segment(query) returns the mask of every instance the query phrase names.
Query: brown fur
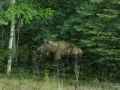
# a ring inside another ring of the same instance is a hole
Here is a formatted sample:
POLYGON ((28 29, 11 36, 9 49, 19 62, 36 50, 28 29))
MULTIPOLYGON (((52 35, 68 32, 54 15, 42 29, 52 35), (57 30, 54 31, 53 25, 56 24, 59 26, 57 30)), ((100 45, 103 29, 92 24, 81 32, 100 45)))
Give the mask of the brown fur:
POLYGON ((82 57, 82 50, 80 48, 76 47, 70 47, 66 48, 66 49, 62 51, 62 57, 66 57, 74 59, 76 59, 80 60, 82 57))
POLYGON ((45 52, 48 53, 49 52, 53 54, 54 55, 54 59, 55 61, 59 60, 64 57, 76 59, 80 60, 82 57, 82 50, 81 49, 77 47, 73 47, 69 46, 69 44, 67 42, 63 41, 54 42, 52 41, 46 41, 37 49, 37 53, 41 53, 45 52))
POLYGON ((77 47, 73 47, 71 51, 71 57, 75 59, 79 59, 78 60, 82 58, 82 50, 81 49, 77 47))
POLYGON ((68 43, 64 41, 52 42, 54 41, 48 41, 44 42, 37 50, 37 53, 47 52, 51 52, 54 56, 54 60, 56 60, 56 61, 61 59, 62 55, 62 52, 69 47, 70 47, 68 43))

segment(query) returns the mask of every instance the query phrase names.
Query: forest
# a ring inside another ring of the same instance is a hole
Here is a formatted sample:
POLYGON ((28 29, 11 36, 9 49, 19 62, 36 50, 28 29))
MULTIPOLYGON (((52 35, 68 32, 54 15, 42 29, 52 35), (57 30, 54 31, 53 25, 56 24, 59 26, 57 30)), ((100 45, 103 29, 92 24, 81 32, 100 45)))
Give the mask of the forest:
MULTIPOLYGON (((54 61, 52 55, 40 54, 36 54, 37 48, 41 46, 45 39, 52 41, 65 41, 71 46, 79 47, 83 52, 82 61, 79 66, 80 66, 79 75, 79 82, 86 82, 95 81, 103 82, 107 81, 109 82, 120 83, 120 0, 62 0, 0 0, 0 77, 25 78, 29 78, 33 77, 38 80, 42 80, 47 78, 47 80, 56 76, 56 66, 54 61)), ((65 79, 65 81, 72 85, 75 81, 75 77, 71 63, 66 66, 63 65, 64 62, 60 65, 66 69, 64 76, 61 74, 59 79, 65 79)), ((37 89, 23 89, 26 90, 39 90, 37 89)), ((52 89, 38 89, 41 90, 54 90, 52 89)), ((110 90, 119 90, 117 89, 107 89, 110 90)), ((70 89, 64 89, 67 90, 72 90, 70 89)), ((62 74, 62 68, 61 71, 62 74)), ((12 90, 14 89, 9 89, 12 90)), ((104 89, 99 89, 102 90, 104 89)))

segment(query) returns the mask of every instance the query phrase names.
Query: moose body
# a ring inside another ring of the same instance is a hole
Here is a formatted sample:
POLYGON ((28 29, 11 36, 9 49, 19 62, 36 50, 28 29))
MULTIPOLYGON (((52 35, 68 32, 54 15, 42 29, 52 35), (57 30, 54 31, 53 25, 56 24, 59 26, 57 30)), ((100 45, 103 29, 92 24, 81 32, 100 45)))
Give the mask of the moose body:
POLYGON ((44 41, 44 43, 37 49, 37 53, 39 54, 45 52, 49 53, 47 52, 49 52, 53 54, 53 57, 55 61, 61 60, 62 58, 66 58, 66 57, 70 59, 73 59, 74 61, 74 70, 76 77, 76 90, 78 90, 78 82, 79 74, 78 67, 79 69, 78 62, 82 61, 81 60, 82 56, 82 50, 80 48, 76 47, 71 47, 67 42, 63 41, 54 42, 52 41, 44 41))
POLYGON ((68 43, 64 41, 52 42, 54 41, 46 41, 37 49, 37 53, 49 52, 53 54, 54 58, 55 61, 60 60, 62 58, 63 54, 62 54, 64 50, 65 50, 69 47, 70 47, 68 43))
POLYGON ((71 47, 67 42, 63 41, 54 42, 52 41, 46 41, 37 49, 37 53, 39 54, 44 52, 48 53, 48 52, 52 53, 55 61, 60 60, 63 58, 68 57, 66 58, 71 58, 80 60, 82 57, 82 50, 80 48, 76 47, 71 47))

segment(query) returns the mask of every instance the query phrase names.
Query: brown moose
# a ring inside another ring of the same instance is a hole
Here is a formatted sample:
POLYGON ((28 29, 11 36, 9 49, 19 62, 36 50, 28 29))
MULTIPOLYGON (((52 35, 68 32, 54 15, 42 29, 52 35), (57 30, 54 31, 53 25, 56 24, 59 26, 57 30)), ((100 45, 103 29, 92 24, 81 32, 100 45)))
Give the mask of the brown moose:
POLYGON ((55 61, 61 60, 63 58, 67 57, 68 58, 72 58, 74 61, 74 70, 76 77, 76 90, 78 90, 78 83, 79 73, 78 69, 79 65, 78 67, 78 62, 80 62, 82 57, 82 50, 80 48, 76 47, 71 47, 68 43, 64 41, 60 41, 56 42, 45 40, 43 44, 37 49, 37 53, 39 54, 44 52, 48 53, 49 52, 53 54, 53 57, 55 61))

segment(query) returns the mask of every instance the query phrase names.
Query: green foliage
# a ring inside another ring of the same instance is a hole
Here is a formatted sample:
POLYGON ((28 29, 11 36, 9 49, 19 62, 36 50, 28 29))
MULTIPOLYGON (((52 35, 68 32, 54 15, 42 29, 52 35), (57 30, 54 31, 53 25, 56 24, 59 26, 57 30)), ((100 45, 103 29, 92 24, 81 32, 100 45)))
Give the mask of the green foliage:
POLYGON ((97 3, 103 2, 103 0, 90 0, 90 2, 97 3))
MULTIPOLYGON (((76 0, 74 4, 72 1, 65 2, 61 4, 61 2, 57 1, 56 0, 57 4, 52 2, 48 5, 52 8, 56 8, 54 10, 54 15, 52 19, 52 21, 47 19, 41 19, 41 21, 32 21, 31 25, 29 27, 28 25, 24 27, 25 32, 22 33, 21 39, 22 43, 29 43, 30 47, 31 45, 40 46, 42 43, 42 39, 45 38, 55 40, 63 40, 68 41, 71 45, 80 47, 83 51, 83 61, 81 64, 81 72, 80 70, 81 79, 84 80, 89 78, 90 80, 94 78, 98 78, 100 80, 105 80, 107 79, 113 81, 118 79, 120 74, 119 72, 120 64, 120 55, 119 57, 120 52, 119 43, 120 45, 119 39, 120 41, 119 31, 120 27, 119 22, 120 22, 118 18, 120 14, 119 10, 119 6, 117 2, 115 3, 111 0, 111 2, 100 0, 101 1, 96 0, 86 1, 82 1, 78 4, 79 1, 76 0), (28 35, 23 41, 23 39, 26 34, 28 35), (113 3, 115 4, 111 7, 110 7, 113 3)), ((41 58, 42 61, 39 62, 39 64, 44 63, 40 68, 40 72, 42 70, 43 76, 46 72, 51 73, 51 70, 53 70, 53 67, 51 67, 52 58, 48 57, 46 59, 44 54, 41 58), (47 60, 50 59, 50 61, 47 60)), ((70 67, 67 72, 71 74, 65 76, 72 77, 73 73, 70 67)), ((45 6, 47 6, 46 3, 45 6)))
POLYGON ((75 7, 76 12, 72 12, 72 15, 71 12, 67 18, 65 18, 63 25, 59 26, 61 35, 58 37, 60 38, 68 41, 82 48, 83 52, 83 61, 82 72, 84 73, 83 76, 89 74, 91 78, 95 77, 99 78, 99 79, 103 77, 108 79, 110 80, 114 77, 119 78, 120 72, 119 74, 118 68, 120 68, 120 55, 119 57, 120 51, 120 46, 118 46, 120 43, 119 41, 120 39, 118 32, 119 32, 119 24, 120 20, 118 19, 120 14, 119 9, 119 7, 117 2, 117 0, 115 4, 114 1, 109 2, 108 0, 105 1, 101 0, 91 0, 91 2, 84 2, 80 5, 75 7), (115 65, 116 69, 112 70, 115 65), (112 74, 113 72, 117 74, 112 74), (111 5, 114 3, 114 6, 111 5), (109 77, 108 75, 107 73, 109 73, 109 77), (94 73, 95 71, 96 73, 96 74, 94 73))
POLYGON ((6 70, 4 70, 6 67, 6 59, 8 58, 9 52, 7 48, 6 47, 6 43, 7 39, 6 41, 7 37, 6 35, 5 37, 6 33, 4 30, 4 28, 1 24, 0 26, 0 72, 4 72, 6 70))
POLYGON ((8 22, 5 21, 3 17, 5 10, 3 6, 5 6, 5 3, 6 5, 8 0, 3 0, 2 2, 1 0, 0 7, 0 24, 7 25, 8 25, 8 22))
MULTIPOLYGON (((20 72, 24 75, 24 72, 28 72, 26 71, 21 72, 23 71, 21 70, 25 68, 31 71, 33 71, 33 60, 37 60, 38 68, 40 72, 40 76, 44 76, 46 73, 52 75, 54 75, 55 68, 53 59, 51 57, 53 56, 40 55, 39 59, 34 53, 36 51, 37 47, 41 45, 43 42, 43 38, 45 38, 56 41, 60 40, 64 40, 66 41, 71 45, 80 47, 83 51, 83 55, 80 72, 80 79, 83 80, 90 80, 94 79, 103 80, 119 81, 120 75, 119 69, 120 67, 120 18, 120 1, 118 0, 76 0, 72 1, 72 0, 67 1, 51 0, 53 1, 45 0, 18 0, 20 1, 16 1, 15 5, 10 7, 6 9, 5 13, 0 14, 0 21, 2 25, 3 27, 0 27, 2 31, 0 31, 1 32, 2 34, 5 29, 6 30, 4 35, 0 34, 1 40, 0 39, 1 45, 0 43, 1 47, 5 43, 2 41, 8 41, 8 38, 4 38, 9 35, 9 23, 7 28, 3 26, 3 24, 6 24, 6 21, 11 21, 14 15, 14 17, 16 21, 16 25, 15 28, 20 28, 19 32, 16 31, 16 38, 18 34, 20 34, 18 39, 19 43, 18 50, 18 62, 17 60, 18 65, 17 67, 23 67, 24 68, 17 70, 20 72), (18 18, 21 22, 19 26, 18 20, 18 18)), ((72 68, 70 68, 66 67, 67 71, 66 72, 66 76, 71 79, 74 79, 74 75, 72 68)), ((6 50, 5 53, 1 53, 2 56, 0 57, 1 61, 0 60, 0 65, 4 64, 4 56, 5 58, 7 54, 6 50)), ((0 52, 4 52, 5 48, 0 48, 0 52)), ((70 63, 69 67, 72 66, 70 63)), ((5 47, 9 44, 7 42, 7 44, 5 47)), ((16 67, 15 65, 14 68, 16 68, 16 67)), ((16 69, 15 72, 17 71, 16 69)))
POLYGON ((8 25, 8 22, 5 21, 1 19, 0 22, 0 24, 7 25, 8 25))
POLYGON ((32 6, 34 5, 27 3, 28 4, 24 3, 17 3, 13 6, 10 6, 6 12, 5 13, 5 18, 8 20, 12 20, 12 17, 15 16, 17 18, 21 18, 21 23, 30 23, 30 21, 34 19, 45 18, 50 18, 53 14, 53 10, 49 9, 51 8, 43 9, 42 8, 38 10, 34 9, 36 8, 32 6))

